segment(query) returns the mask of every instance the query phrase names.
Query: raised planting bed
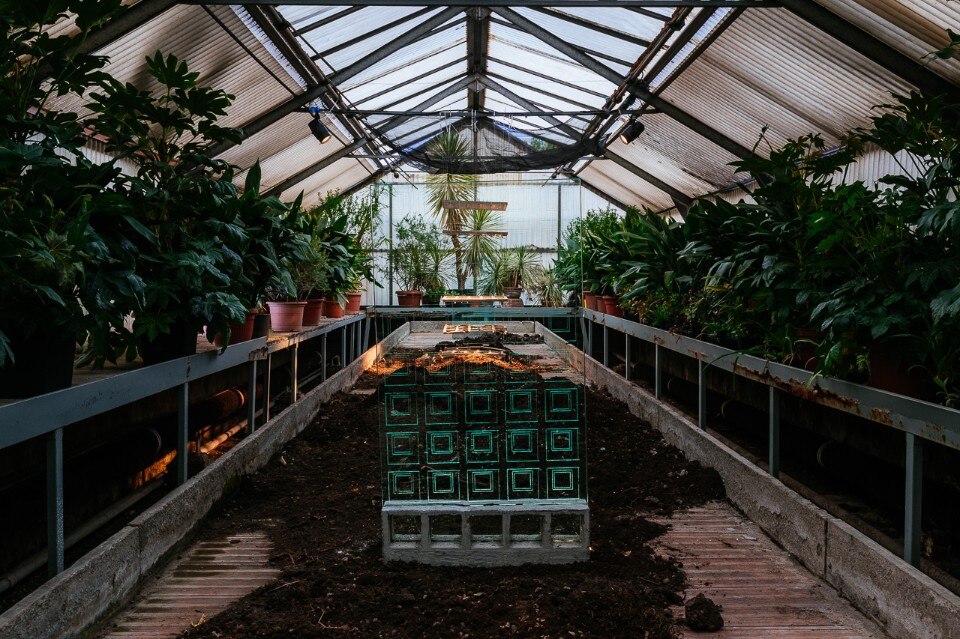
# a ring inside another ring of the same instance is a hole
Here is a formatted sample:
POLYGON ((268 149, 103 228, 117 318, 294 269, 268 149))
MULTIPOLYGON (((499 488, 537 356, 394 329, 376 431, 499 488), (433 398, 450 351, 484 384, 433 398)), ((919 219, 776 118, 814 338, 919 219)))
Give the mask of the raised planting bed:
POLYGON ((261 472, 244 480, 200 531, 203 540, 246 531, 265 530, 275 544, 271 564, 283 571, 281 577, 195 629, 187 630, 186 637, 338 636, 363 637, 536 637, 543 636, 667 638, 675 636, 672 606, 680 602, 685 579, 679 564, 654 554, 646 544, 665 530, 650 520, 724 496, 724 490, 716 472, 686 461, 678 450, 665 444, 658 432, 633 417, 623 404, 597 392, 586 391, 589 426, 591 560, 571 565, 486 568, 441 567, 382 561, 379 476, 377 375, 367 373, 350 392, 335 396, 314 422, 261 472))

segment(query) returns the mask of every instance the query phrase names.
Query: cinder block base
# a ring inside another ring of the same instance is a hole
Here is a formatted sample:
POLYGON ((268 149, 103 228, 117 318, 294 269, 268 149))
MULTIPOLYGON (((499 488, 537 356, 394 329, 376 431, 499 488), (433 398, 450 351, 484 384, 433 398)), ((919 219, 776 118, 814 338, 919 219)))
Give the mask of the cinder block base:
POLYGON ((564 564, 585 561, 589 558, 589 509, 585 500, 558 500, 538 502, 452 502, 446 503, 415 501, 385 502, 382 511, 384 561, 408 561, 433 565, 494 566, 529 564, 564 564))

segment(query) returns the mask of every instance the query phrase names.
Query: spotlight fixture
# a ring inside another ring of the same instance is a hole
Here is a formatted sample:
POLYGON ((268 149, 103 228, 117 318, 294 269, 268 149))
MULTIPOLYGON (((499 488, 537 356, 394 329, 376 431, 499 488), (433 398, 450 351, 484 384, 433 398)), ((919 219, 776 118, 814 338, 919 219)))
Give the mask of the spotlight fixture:
POLYGON ((319 118, 316 114, 310 122, 309 126, 311 133, 317 138, 321 144, 323 144, 330 140, 332 136, 329 130, 319 118))
POLYGON ((643 123, 635 119, 631 119, 621 132, 619 136, 620 141, 625 144, 629 144, 636 140, 644 131, 645 127, 643 123))
POLYGON ((398 171, 394 170, 392 173, 392 174, 395 179, 399 179, 400 177, 400 175, 398 171))

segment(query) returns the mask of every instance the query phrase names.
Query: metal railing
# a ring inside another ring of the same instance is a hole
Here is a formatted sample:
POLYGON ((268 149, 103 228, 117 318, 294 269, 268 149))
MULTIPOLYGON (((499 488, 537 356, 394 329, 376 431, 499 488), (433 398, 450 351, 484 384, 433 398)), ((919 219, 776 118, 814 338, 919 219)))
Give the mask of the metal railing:
MULTIPOLYGON (((610 341, 608 332, 612 330, 654 345, 654 395, 659 400, 662 396, 661 354, 664 349, 698 360, 697 420, 700 427, 706 429, 707 369, 711 367, 764 384, 769 387, 768 420, 768 465, 770 474, 778 478, 780 470, 780 403, 782 394, 787 393, 813 403, 839 410, 903 432, 906 446, 905 465, 904 559, 915 567, 920 565, 920 530, 922 474, 922 449, 924 442, 931 442, 960 451, 960 411, 954 409, 875 388, 814 374, 808 371, 749 355, 710 343, 583 308, 580 319, 585 352, 593 353, 596 326, 602 331, 602 357, 604 366, 609 366, 610 341)), ((631 372, 629 340, 625 349, 625 378, 630 381, 631 372)))
POLYGON ((65 550, 64 537, 63 430, 72 424, 172 389, 177 391, 177 435, 174 475, 177 485, 188 480, 187 454, 189 441, 189 394, 191 382, 240 366, 248 365, 247 432, 252 433, 256 429, 258 362, 266 361, 263 377, 263 425, 270 421, 272 355, 284 350, 290 350, 291 382, 291 404, 298 400, 298 358, 300 344, 317 339, 322 339, 321 380, 327 379, 328 335, 340 330, 340 363, 343 368, 362 354, 369 346, 371 323, 366 313, 362 312, 299 333, 271 338, 262 337, 228 346, 223 352, 210 351, 150 366, 146 366, 87 383, 0 406, 0 450, 34 438, 44 437, 46 442, 46 494, 48 574, 53 575, 63 571, 65 550))
MULTIPOLYGON (((247 364, 250 395, 247 407, 248 433, 256 429, 258 362, 264 362, 262 425, 270 421, 272 355, 284 350, 290 350, 291 382, 291 403, 299 398, 299 344, 321 338, 321 380, 327 380, 328 335, 340 330, 340 360, 342 367, 358 358, 370 345, 371 326, 376 318, 423 319, 440 318, 466 321, 526 318, 578 318, 585 352, 592 353, 597 326, 603 333, 603 364, 609 365, 609 330, 654 344, 654 395, 662 398, 661 355, 663 348, 698 360, 698 424, 706 427, 706 371, 710 366, 769 386, 769 473, 778 477, 780 465, 780 399, 783 392, 903 431, 906 439, 905 560, 914 565, 919 565, 922 463, 922 447, 925 440, 960 451, 960 411, 850 382, 819 376, 811 376, 810 372, 588 309, 528 307, 522 308, 432 308, 370 307, 368 311, 293 335, 258 339, 229 346, 223 353, 212 351, 126 372, 62 390, 0 406, 0 450, 40 436, 46 439, 46 484, 48 572, 53 575, 64 569, 63 432, 72 424, 171 389, 177 389, 177 452, 173 466, 178 485, 188 480, 187 459, 190 382, 247 364)), ((630 380, 632 348, 626 349, 626 378, 630 380)))

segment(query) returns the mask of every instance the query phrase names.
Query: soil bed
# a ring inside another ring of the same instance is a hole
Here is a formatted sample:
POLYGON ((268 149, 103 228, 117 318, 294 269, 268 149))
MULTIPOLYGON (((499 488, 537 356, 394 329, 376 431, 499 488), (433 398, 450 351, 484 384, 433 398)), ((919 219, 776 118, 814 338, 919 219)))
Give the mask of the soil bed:
POLYGON ((564 566, 531 566, 488 569, 448 568, 381 562, 381 547, 377 399, 375 375, 366 374, 355 387, 367 392, 341 393, 322 408, 317 420, 259 473, 243 482, 206 522, 200 536, 207 539, 249 530, 266 530, 276 546, 271 562, 285 571, 279 581, 253 593, 213 619, 182 635, 189 638, 316 637, 622 637, 656 639, 677 636, 670 606, 680 604, 685 575, 677 563, 653 555, 646 543, 664 531, 644 515, 668 513, 724 496, 722 484, 715 472, 685 460, 678 450, 665 444, 657 432, 628 413, 626 406, 602 393, 588 391, 587 400, 592 552, 590 562, 564 566))

